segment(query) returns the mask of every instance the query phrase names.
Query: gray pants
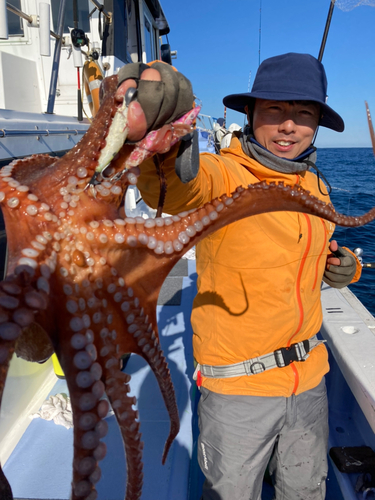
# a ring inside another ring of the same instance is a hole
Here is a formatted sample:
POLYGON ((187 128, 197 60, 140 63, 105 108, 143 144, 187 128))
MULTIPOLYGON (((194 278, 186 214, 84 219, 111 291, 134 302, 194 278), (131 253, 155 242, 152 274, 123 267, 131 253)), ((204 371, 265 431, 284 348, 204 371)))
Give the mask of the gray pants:
POLYGON ((267 397, 224 395, 215 393, 203 388, 198 409, 200 434, 198 442, 198 462, 206 478, 203 489, 202 500, 261 500, 262 481, 268 464, 270 473, 273 478, 277 500, 325 500, 325 480, 327 475, 328 409, 324 378, 317 387, 296 396, 284 397, 267 397))

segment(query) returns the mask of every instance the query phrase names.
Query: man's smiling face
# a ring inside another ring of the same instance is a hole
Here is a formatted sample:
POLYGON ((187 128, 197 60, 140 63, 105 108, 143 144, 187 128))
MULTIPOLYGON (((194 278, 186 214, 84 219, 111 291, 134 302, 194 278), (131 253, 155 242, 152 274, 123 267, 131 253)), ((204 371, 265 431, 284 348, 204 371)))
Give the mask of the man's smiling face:
MULTIPOLYGON (((289 159, 293 159, 297 157, 307 149, 311 145, 320 117, 320 108, 319 104, 309 101, 277 101, 260 99, 256 99, 252 119, 252 126, 255 139, 268 150, 277 156, 289 159)), ((244 110, 248 111, 247 106, 244 110)))

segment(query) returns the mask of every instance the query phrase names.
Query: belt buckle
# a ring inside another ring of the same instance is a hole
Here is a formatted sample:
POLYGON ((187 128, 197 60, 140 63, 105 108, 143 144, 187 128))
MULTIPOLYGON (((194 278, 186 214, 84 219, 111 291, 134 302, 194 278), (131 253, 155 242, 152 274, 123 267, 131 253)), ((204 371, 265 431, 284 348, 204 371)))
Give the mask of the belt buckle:
POLYGON ((275 352, 275 357, 276 363, 278 367, 282 367, 290 365, 293 361, 298 361, 297 352, 296 354, 295 344, 293 344, 289 347, 285 347, 281 348, 276 351, 275 352), (284 362, 284 365, 281 365, 278 354, 281 353, 281 356, 284 362))

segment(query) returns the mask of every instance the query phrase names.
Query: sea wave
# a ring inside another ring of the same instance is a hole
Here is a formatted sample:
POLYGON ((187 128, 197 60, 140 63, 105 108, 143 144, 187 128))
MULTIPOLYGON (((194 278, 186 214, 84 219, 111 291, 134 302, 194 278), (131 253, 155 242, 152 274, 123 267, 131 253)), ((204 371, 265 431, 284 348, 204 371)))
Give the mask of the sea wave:
MULTIPOLYGON (((336 210, 347 215, 361 215, 375 206, 375 158, 371 148, 339 148, 325 149, 318 149, 317 165, 333 188, 330 197, 336 210)), ((341 246, 345 246, 352 250, 358 247, 363 249, 363 262, 375 262, 375 221, 360 228, 345 228, 337 227, 333 236, 341 246)), ((364 268, 359 282, 349 287, 356 295, 370 312, 375 316, 375 269, 364 268)))

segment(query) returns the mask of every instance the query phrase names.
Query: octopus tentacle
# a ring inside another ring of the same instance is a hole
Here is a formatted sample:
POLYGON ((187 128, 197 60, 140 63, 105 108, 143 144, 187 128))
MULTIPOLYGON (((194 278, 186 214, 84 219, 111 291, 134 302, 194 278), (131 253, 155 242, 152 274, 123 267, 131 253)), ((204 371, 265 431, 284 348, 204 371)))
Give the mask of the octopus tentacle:
MULTIPOLYGON (((37 286, 41 277, 37 278, 34 269, 23 264, 16 267, 13 275, 9 275, 6 280, 0 283, 0 402, 1 402, 10 361, 16 348, 17 343, 22 336, 23 330, 33 325, 35 313, 42 310, 46 309, 48 302, 48 295, 46 291, 37 286)), ((12 500, 12 496, 11 489, 0 467, 0 486, 1 498, 12 500)), ((39 360, 41 351, 45 352, 39 342, 38 335, 33 337, 33 346, 28 354, 29 358, 39 360)))
POLYGON ((105 445, 99 440, 106 435, 106 424, 103 420, 108 411, 108 403, 100 400, 104 394, 104 384, 101 380, 102 372, 102 366, 96 361, 97 354, 92 330, 87 330, 83 334, 78 315, 70 321, 72 331, 69 342, 61 348, 57 346, 56 351, 65 374, 74 410, 73 416, 74 426, 74 446, 75 454, 73 473, 73 500, 81 499, 90 500, 95 497, 95 485, 100 476, 100 469, 97 462, 105 457, 105 445))
POLYGON ((233 209, 237 212, 236 217, 236 221, 246 217, 262 213, 280 211, 294 211, 301 212, 320 217, 341 226, 348 227, 357 227, 369 223, 375 219, 375 208, 361 216, 347 216, 334 211, 333 207, 313 196, 310 193, 299 186, 290 186, 286 185, 282 182, 278 183, 273 182, 269 183, 263 181, 253 185, 249 185, 247 189, 240 187, 229 197, 224 196, 219 199, 213 201, 212 204, 218 213, 218 217, 215 226, 217 229, 226 225, 231 222, 234 222, 233 209), (229 208, 233 203, 233 207, 230 211, 229 208), (220 208, 222 202, 224 207, 220 208))
POLYGON ((223 204, 217 201, 217 209, 214 203, 208 203, 204 207, 166 218, 160 217, 153 219, 144 219, 140 217, 133 218, 127 217, 125 219, 119 218, 113 220, 93 221, 89 223, 89 231, 85 231, 85 238, 89 241, 91 246, 99 249, 101 253, 119 249, 146 247, 157 255, 170 255, 187 249, 191 238, 202 232, 204 228, 213 224, 216 220, 223 204))
POLYGON ((140 351, 140 353, 149 364, 156 378, 170 418, 170 431, 164 447, 162 458, 162 463, 164 464, 169 450, 172 443, 179 431, 179 419, 178 412, 173 385, 171 380, 169 368, 161 349, 158 336, 153 327, 153 324, 148 322, 148 316, 144 317, 142 308, 138 317, 131 324, 128 329, 128 333, 132 335, 140 351))
MULTIPOLYGON (((47 280, 32 268, 25 265, 20 265, 16 267, 13 275, 9 275, 6 281, 3 281, 0 286, 0 361, 2 368, 2 378, 0 382, 1 391, 4 386, 5 379, 3 379, 3 368, 7 369, 9 361, 13 353, 17 348, 17 343, 22 342, 23 332, 29 328, 34 324, 35 316, 47 309, 49 302, 49 289, 47 280)), ((44 354, 39 355, 40 352, 44 353, 44 338, 39 337, 37 329, 34 329, 35 334, 32 339, 33 345, 29 351, 30 359, 40 361, 46 359, 44 354)))
MULTIPOLYGON (((112 317, 117 318, 123 316, 126 330, 128 335, 126 345, 123 340, 124 336, 112 335, 117 329, 112 330, 112 334, 106 329, 100 333, 103 339, 108 337, 113 346, 116 346, 116 353, 125 353, 129 347, 129 338, 134 338, 134 343, 131 347, 131 351, 139 354, 146 359, 154 372, 169 414, 171 421, 171 426, 169 435, 167 439, 163 454, 162 462, 164 463, 170 446, 179 430, 179 422, 177 406, 173 387, 167 363, 162 353, 157 333, 155 332, 156 326, 156 317, 152 310, 148 315, 149 305, 141 302, 136 295, 132 287, 124 287, 123 291, 113 283, 106 288, 113 294, 113 299, 117 304, 117 310, 112 317)), ((107 360, 105 365, 108 370, 117 363, 107 360)), ((109 347, 107 343, 103 348, 103 353, 109 352, 109 347)), ((116 326, 116 319, 115 322, 112 326, 116 326)))
MULTIPOLYGON (((170 448, 174 440, 178 433, 180 428, 178 411, 175 399, 175 395, 173 385, 171 380, 170 373, 166 360, 157 341, 154 342, 156 353, 150 358, 144 356, 150 363, 151 368, 154 373, 157 380, 167 409, 170 417, 170 430, 164 448, 162 458, 162 462, 164 465, 170 448)), ((146 343, 144 347, 148 347, 150 345, 146 343)), ((154 347, 150 347, 151 352, 154 347)))
POLYGON ((138 411, 133 409, 136 402, 135 397, 130 397, 126 394, 131 391, 129 386, 130 376, 112 367, 104 370, 104 377, 107 390, 107 394, 119 425, 125 446, 125 450, 127 467, 127 477, 126 500, 138 500, 141 496, 143 481, 143 471, 142 456, 143 444, 139 430, 139 425, 138 421, 139 417, 138 411))

